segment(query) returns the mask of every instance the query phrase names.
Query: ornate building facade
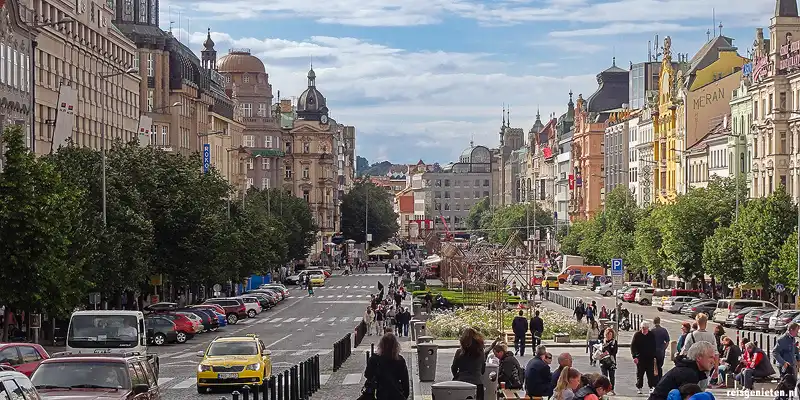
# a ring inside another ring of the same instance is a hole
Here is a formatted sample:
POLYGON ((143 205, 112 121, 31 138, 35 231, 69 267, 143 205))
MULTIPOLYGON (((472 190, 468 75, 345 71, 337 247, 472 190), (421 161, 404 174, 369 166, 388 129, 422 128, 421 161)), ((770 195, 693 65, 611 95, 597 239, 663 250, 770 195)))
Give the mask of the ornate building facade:
POLYGON ((71 138, 76 145, 97 148, 101 147, 101 133, 105 125, 106 147, 115 139, 126 141, 138 138, 138 126, 140 114, 140 77, 135 74, 121 74, 104 80, 101 76, 122 72, 135 66, 136 46, 112 24, 116 10, 105 0, 91 0, 67 2, 44 0, 18 0, 23 21, 27 24, 55 24, 39 29, 33 59, 21 59, 19 51, 6 54, 30 72, 30 64, 34 64, 35 90, 34 122, 32 128, 35 139, 34 147, 37 154, 50 153, 57 114, 59 92, 61 85, 68 85, 79 92, 71 138))
POLYGON ((285 153, 283 139, 283 133, 273 105, 273 89, 263 63, 258 57, 252 55, 249 49, 231 49, 228 54, 219 59, 216 67, 225 78, 227 92, 237 103, 240 115, 245 126, 241 143, 248 152, 248 158, 246 162, 246 188, 255 187, 262 190, 281 187, 283 176, 281 161, 285 153))
MULTIPOLYGON (((6 0, 0 7, 0 133, 9 125, 21 125, 25 127, 25 131, 29 132, 32 84, 27 73, 30 60, 31 41, 30 37, 31 33, 24 23, 20 18, 20 10, 17 0, 6 0), (23 62, 19 62, 20 58, 23 62)), ((0 171, 3 167, 3 144, 0 140, 0 171)), ((28 143, 31 137, 28 135, 28 143)))

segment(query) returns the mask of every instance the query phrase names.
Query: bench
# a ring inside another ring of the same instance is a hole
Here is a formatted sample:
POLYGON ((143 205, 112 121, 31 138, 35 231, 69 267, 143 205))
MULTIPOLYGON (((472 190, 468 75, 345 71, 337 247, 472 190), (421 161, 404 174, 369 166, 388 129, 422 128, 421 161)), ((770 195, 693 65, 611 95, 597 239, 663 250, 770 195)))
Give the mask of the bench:
MULTIPOLYGON (((504 338, 504 342, 513 348, 514 340, 516 336, 512 330, 506 330, 503 332, 504 338)), ((533 347, 533 338, 529 330, 525 336, 525 341, 526 347, 533 347)))
POLYGON ((508 389, 498 389, 498 394, 500 398, 507 399, 533 400, 542 400, 542 397, 534 397, 532 398, 526 395, 521 398, 519 394, 520 390, 508 389))
POLYGON ((570 343, 570 338, 569 334, 565 333, 554 333, 554 339, 555 343, 570 343))
MULTIPOLYGON (((753 389, 773 389, 778 384, 779 380, 775 375, 764 377, 753 377, 753 389)), ((733 381, 733 385, 734 389, 740 389, 740 383, 734 379, 730 379, 733 381)), ((726 384, 727 386, 728 379, 726 379, 726 384)))

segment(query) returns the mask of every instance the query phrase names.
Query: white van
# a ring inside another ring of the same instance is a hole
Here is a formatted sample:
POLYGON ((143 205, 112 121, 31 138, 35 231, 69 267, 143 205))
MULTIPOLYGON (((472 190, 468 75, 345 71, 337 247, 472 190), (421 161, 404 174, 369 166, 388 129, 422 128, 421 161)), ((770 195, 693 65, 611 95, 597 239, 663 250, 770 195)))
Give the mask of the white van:
POLYGON ((635 302, 641 305, 652 305, 653 295, 656 289, 652 288, 642 288, 641 290, 637 290, 637 293, 635 297, 635 302))
POLYGON ((604 296, 608 297, 614 295, 615 293, 619 294, 619 298, 627 289, 634 287, 639 288, 651 287, 651 285, 646 283, 638 282, 624 282, 622 288, 615 292, 613 286, 613 282, 608 282, 598 286, 595 290, 595 292, 604 296))
POLYGON ((736 312, 748 307, 763 307, 778 308, 772 303, 764 300, 746 299, 721 299, 723 300, 718 300, 716 309, 713 316, 713 321, 717 323, 724 324, 727 322, 729 314, 733 312, 736 312))

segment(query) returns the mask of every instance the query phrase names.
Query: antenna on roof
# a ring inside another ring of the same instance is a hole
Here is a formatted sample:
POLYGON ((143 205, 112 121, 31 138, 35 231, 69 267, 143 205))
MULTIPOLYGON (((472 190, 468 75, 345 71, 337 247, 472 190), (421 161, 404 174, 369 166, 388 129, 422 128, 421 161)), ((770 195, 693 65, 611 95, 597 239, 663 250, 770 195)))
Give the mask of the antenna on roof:
POLYGON ((181 24, 182 20, 181 15, 181 11, 179 11, 178 14, 178 34, 178 40, 180 43, 182 35, 181 32, 181 24))
POLYGON ((716 38, 716 23, 715 14, 715 10, 716 9, 712 8, 712 27, 714 31, 714 35, 716 38))
POLYGON ((652 46, 652 42, 650 41, 648 41, 648 62, 652 62, 653 60, 652 46))

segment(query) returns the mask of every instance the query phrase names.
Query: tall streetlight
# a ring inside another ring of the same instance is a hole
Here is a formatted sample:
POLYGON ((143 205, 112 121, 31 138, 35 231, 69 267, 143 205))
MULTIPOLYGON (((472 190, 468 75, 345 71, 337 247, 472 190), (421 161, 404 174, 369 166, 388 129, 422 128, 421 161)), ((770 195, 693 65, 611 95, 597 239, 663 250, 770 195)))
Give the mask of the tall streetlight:
MULTIPOLYGON (((102 117, 101 128, 101 146, 102 178, 102 218, 104 228, 107 224, 107 199, 106 178, 107 174, 106 157, 106 140, 105 127, 106 123, 105 100, 106 96, 105 93, 100 96, 102 117)), ((98 74, 103 84, 101 90, 105 90, 105 84, 108 78, 121 75, 127 75, 139 73, 138 72, 137 68, 129 68, 125 70, 107 74, 98 74)))
POLYGON ((54 22, 27 24, 27 36, 31 44, 30 49, 30 60, 29 81, 30 87, 29 110, 30 120, 29 124, 30 128, 30 148, 32 153, 35 154, 36 141, 35 130, 35 114, 36 72, 36 50, 38 43, 34 38, 33 34, 33 30, 40 28, 59 25, 74 22, 73 17, 66 17, 54 22))
POLYGON ((170 105, 163 106, 154 108, 148 112, 153 113, 155 113, 159 111, 175 107, 183 106, 181 102, 175 102, 170 105))

